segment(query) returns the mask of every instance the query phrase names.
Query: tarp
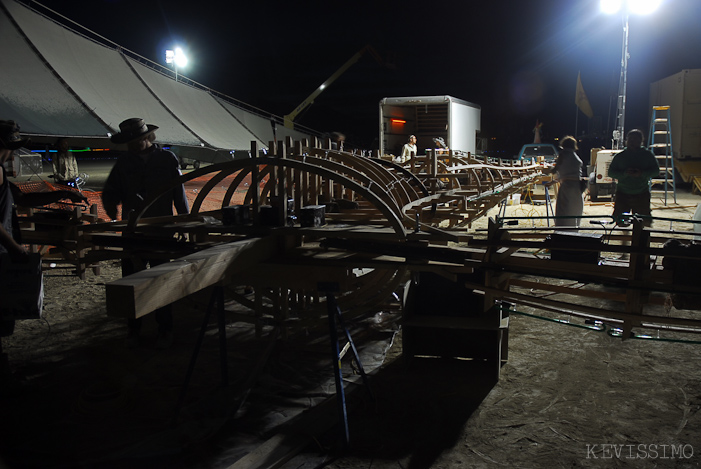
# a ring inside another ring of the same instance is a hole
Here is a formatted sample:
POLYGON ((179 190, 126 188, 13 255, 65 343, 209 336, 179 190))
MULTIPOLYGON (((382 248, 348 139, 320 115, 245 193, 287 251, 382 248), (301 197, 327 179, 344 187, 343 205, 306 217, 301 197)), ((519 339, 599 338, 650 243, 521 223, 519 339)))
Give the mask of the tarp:
POLYGON ((7 52, 0 55, 0 118, 13 119, 21 123, 21 131, 33 134, 106 136, 110 129, 101 124, 58 79, 32 49, 4 12, 0 8, 0 42, 7 52))
POLYGON ((65 26, 14 0, 0 0, 0 42, 8 53, 0 55, 0 119, 15 119, 21 125, 21 131, 33 137, 34 141, 54 139, 59 136, 70 137, 72 145, 115 147, 109 141, 109 136, 118 131, 119 122, 131 117, 142 117, 147 123, 159 126, 156 136, 158 142, 183 149, 187 156, 209 160, 214 155, 224 155, 236 150, 249 150, 253 140, 263 149, 273 140, 289 136, 295 139, 309 138, 308 134, 282 127, 280 117, 250 111, 238 102, 188 80, 176 80, 161 66, 115 46, 98 42, 65 26))

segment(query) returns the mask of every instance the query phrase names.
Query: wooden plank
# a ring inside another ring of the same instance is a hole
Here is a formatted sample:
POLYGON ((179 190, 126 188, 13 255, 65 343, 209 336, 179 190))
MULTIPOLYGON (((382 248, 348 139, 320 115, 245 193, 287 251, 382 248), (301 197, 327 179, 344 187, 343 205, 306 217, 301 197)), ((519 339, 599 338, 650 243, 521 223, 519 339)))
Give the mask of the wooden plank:
POLYGON ((493 294, 495 298, 536 308, 542 307, 568 314, 574 312, 604 320, 609 319, 622 322, 642 323, 644 326, 659 325, 681 326, 698 329, 701 325, 701 320, 676 317, 634 314, 610 309, 593 307, 549 299, 486 287, 482 285, 466 282, 464 287, 482 291, 493 294))
POLYGON ((697 176, 694 176, 693 180, 694 182, 694 187, 692 187, 692 192, 697 193, 701 193, 701 177, 697 176))
POLYGON ((675 159, 674 165, 676 169, 680 175, 683 181, 687 183, 692 182, 693 178, 699 176, 701 173, 701 160, 695 159, 675 159))
POLYGON ((277 250, 277 241, 275 237, 265 237, 245 240, 213 247, 149 269, 141 271, 110 283, 106 285, 107 314, 112 317, 135 318, 141 317, 161 307, 222 281, 226 276, 245 270, 256 264, 273 256, 277 250))
POLYGON ((531 281, 515 278, 511 278, 509 282, 511 286, 517 286, 523 288, 538 290, 548 291, 556 293, 568 294, 578 296, 584 296, 588 298, 595 298, 613 301, 623 302, 627 299, 625 293, 616 292, 600 291, 582 288, 576 288, 551 284, 539 281, 531 281))

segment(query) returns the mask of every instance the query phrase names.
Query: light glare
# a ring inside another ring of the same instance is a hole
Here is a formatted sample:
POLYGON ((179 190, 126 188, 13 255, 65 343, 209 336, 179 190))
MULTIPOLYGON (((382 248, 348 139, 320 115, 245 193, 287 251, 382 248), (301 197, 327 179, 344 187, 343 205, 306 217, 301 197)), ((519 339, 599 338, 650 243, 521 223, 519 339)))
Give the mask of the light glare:
POLYGON ((613 14, 619 12, 624 6, 629 13, 638 14, 649 14, 655 11, 661 5, 661 0, 600 0, 600 10, 607 14, 613 14))
POLYGON ((166 63, 171 64, 169 63, 174 63, 176 67, 181 68, 186 67, 188 60, 184 53, 182 49, 178 47, 173 50, 165 50, 166 59, 166 63))
POLYGON ((622 4, 622 0, 600 0, 600 7, 603 12, 607 14, 612 14, 616 13, 621 10, 622 4))
POLYGON ((653 12, 660 6, 661 0, 628 0, 629 7, 631 12, 637 14, 649 14, 653 12))
POLYGON ((176 65, 180 68, 182 68, 186 66, 188 62, 188 60, 183 51, 181 48, 176 48, 175 51, 175 55, 174 60, 176 65))

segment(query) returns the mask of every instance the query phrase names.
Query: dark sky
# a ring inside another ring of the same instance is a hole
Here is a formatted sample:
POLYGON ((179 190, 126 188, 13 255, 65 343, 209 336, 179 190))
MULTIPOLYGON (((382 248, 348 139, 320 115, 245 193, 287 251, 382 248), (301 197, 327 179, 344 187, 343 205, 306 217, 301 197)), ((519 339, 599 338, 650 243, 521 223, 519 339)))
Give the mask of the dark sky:
MULTIPOLYGON (((608 138, 613 127, 621 63, 623 15, 608 16, 600 12, 599 0, 367 1, 251 1, 103 0, 42 0, 42 4, 114 42, 153 61, 163 63, 164 50, 179 43, 190 57, 189 68, 181 73, 206 86, 280 116, 290 112, 367 43, 377 51, 380 61, 368 53, 323 92, 297 122, 320 131, 342 131, 359 146, 369 146, 378 133, 378 103, 382 98, 394 96, 449 95, 481 105, 483 135, 522 144, 531 141, 536 118, 544 122, 545 141, 575 132, 576 109, 574 102, 577 75, 580 70, 584 88, 608 138)), ((701 0, 664 0, 660 9, 650 16, 630 16, 629 55, 626 128, 649 128, 649 84, 684 69, 701 68, 701 0)), ((577 123, 579 134, 587 128, 587 119, 581 112, 577 123)))

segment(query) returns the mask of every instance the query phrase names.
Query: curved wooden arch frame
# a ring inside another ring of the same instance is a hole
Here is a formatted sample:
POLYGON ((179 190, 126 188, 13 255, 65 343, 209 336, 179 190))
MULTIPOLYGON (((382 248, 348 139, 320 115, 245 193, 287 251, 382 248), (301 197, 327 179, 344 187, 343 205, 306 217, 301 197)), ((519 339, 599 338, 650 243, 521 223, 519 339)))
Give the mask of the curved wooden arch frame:
MULTIPOLYGON (((366 175, 352 168, 333 161, 306 156, 307 160, 311 158, 312 162, 292 158, 260 157, 257 158, 237 160, 230 162, 216 164, 193 171, 159 187, 154 194, 146 199, 140 211, 129 219, 127 230, 132 232, 148 208, 158 199, 175 187, 186 182, 211 173, 218 173, 207 182, 198 195, 192 207, 198 209, 191 214, 198 213, 202 203, 212 189, 225 178, 238 171, 255 166, 267 166, 268 172, 274 167, 281 166, 317 175, 328 179, 352 190, 375 206, 384 217, 400 239, 406 239, 406 234, 402 219, 401 207, 388 197, 379 183, 366 175)), ((222 202, 223 208, 229 204, 226 197, 222 202)))
POLYGON ((394 195, 386 190, 386 185, 381 181, 374 179, 365 173, 359 171, 352 167, 335 161, 330 159, 311 156, 303 156, 292 159, 331 170, 357 181, 367 184, 367 189, 371 191, 391 207, 396 214, 400 214, 402 205, 394 195))
POLYGON ((379 183, 384 184, 387 194, 394 198, 398 206, 402 206, 412 200, 412 194, 415 198, 419 196, 411 186, 403 183, 402 179, 397 177, 396 175, 369 159, 351 154, 337 151, 320 149, 310 149, 310 156, 333 161, 337 161, 345 166, 349 166, 359 171, 373 176, 377 178, 379 183))
POLYGON ((425 185, 415 174, 403 167, 395 163, 378 158, 370 158, 370 160, 375 162, 382 166, 389 168, 399 173, 406 178, 406 180, 413 188, 412 183, 418 186, 421 192, 418 197, 425 197, 430 195, 428 190, 425 185))

